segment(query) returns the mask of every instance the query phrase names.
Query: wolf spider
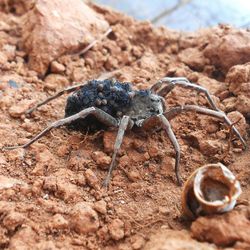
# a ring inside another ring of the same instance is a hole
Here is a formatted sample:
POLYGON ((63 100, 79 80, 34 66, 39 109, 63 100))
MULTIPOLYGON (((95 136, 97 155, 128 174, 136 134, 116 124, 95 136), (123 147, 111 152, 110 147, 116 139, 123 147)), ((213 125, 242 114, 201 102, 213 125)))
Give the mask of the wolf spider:
POLYGON ((99 125, 100 126, 117 127, 118 131, 114 146, 114 150, 111 162, 107 176, 104 182, 104 186, 108 186, 115 164, 116 156, 121 146, 125 130, 130 129, 135 126, 140 127, 145 127, 156 120, 160 121, 163 128, 166 132, 175 150, 175 172, 178 184, 181 185, 182 182, 179 171, 180 155, 180 147, 169 122, 173 117, 183 112, 192 111, 218 118, 224 121, 227 125, 232 127, 232 130, 236 135, 246 149, 246 144, 239 132, 233 125, 225 113, 218 109, 215 104, 208 91, 204 88, 188 81, 186 78, 178 77, 172 78, 166 77, 160 80, 149 89, 143 90, 133 90, 130 83, 123 83, 113 80, 91 80, 77 85, 71 86, 55 94, 26 112, 30 113, 39 107, 64 94, 74 93, 68 97, 65 109, 65 118, 59 120, 54 122, 24 145, 14 146, 4 148, 7 149, 26 148, 43 136, 52 129, 65 125, 77 130, 87 126, 99 125), (166 107, 164 98, 175 86, 179 86, 185 88, 194 90, 205 95, 212 109, 207 108, 194 105, 187 105, 179 106, 168 109, 166 107))

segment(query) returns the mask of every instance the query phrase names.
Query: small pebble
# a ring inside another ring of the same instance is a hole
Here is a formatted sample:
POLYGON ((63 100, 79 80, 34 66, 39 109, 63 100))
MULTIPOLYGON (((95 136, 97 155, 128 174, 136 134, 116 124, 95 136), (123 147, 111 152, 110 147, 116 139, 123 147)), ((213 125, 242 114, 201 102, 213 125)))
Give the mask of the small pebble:
POLYGON ((124 238, 125 233, 124 230, 124 222, 122 220, 118 219, 114 219, 109 225, 108 227, 109 229, 110 235, 113 240, 119 240, 123 238, 124 238))
POLYGON ((102 214, 106 214, 107 212, 107 204, 104 200, 100 200, 100 201, 95 202, 93 208, 98 212, 102 214))
POLYGON ((92 153, 92 157, 94 161, 95 161, 99 168, 100 167, 102 169, 107 169, 109 166, 111 162, 111 157, 104 153, 105 152, 100 151, 96 151, 92 153))
POLYGON ((94 172, 90 169, 88 169, 85 171, 85 175, 87 183, 89 186, 95 189, 98 189, 99 188, 99 184, 98 184, 99 182, 97 177, 94 172))
POLYGON ((51 64, 51 72, 54 73, 60 73, 64 72, 66 68, 65 67, 64 65, 57 62, 58 61, 53 61, 51 64))

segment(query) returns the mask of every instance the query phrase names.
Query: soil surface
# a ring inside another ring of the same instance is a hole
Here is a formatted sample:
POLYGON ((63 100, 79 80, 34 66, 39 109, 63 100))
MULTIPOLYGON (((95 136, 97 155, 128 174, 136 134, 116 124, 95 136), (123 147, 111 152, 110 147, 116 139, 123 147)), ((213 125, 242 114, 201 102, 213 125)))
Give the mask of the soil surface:
MULTIPOLYGON (((178 116, 171 120, 171 124, 181 147, 181 177, 186 180, 196 168, 208 163, 222 162, 236 175, 242 186, 242 194, 234 211, 222 215, 204 216, 192 222, 183 217, 180 200, 182 188, 177 186, 174 171, 175 153, 166 133, 158 127, 149 131, 137 130, 127 131, 108 192, 101 187, 111 160, 114 141, 117 133, 116 129, 82 133, 64 128, 55 129, 26 149, 0 152, 0 249, 9 249, 216 249, 220 248, 235 249, 250 249, 250 155, 248 149, 244 151, 238 139, 230 137, 230 129, 217 119, 189 112, 178 116)), ((25 143, 52 122, 64 117, 64 109, 67 96, 63 96, 40 108, 30 115, 25 115, 25 111, 41 100, 74 83, 93 79, 114 77, 120 81, 130 81, 136 89, 146 89, 164 76, 182 76, 208 89, 219 108, 227 113, 249 145, 250 93, 250 32, 223 25, 193 33, 180 33, 164 28, 155 28, 148 22, 138 22, 127 16, 109 9, 75 0, 75 8, 67 6, 68 0, 48 1, 42 0, 32 1, 0 0, 0 147, 25 143), (109 26, 113 31, 84 54, 79 53, 89 42, 102 36, 109 26), (79 15, 79 8, 86 11, 79 15), (64 12, 68 13, 64 19, 64 12)), ((168 108, 179 105, 192 104, 209 107, 205 96, 197 92, 177 87, 165 99, 168 108)))

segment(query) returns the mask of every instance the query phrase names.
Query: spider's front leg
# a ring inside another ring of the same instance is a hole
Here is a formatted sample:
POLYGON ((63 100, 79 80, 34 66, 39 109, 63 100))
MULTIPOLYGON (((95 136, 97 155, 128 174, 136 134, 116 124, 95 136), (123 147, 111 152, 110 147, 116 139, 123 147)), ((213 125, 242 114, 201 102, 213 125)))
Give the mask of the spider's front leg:
POLYGON ((69 124, 74 121, 78 119, 83 119, 90 114, 93 115, 99 120, 103 123, 108 126, 118 127, 118 121, 113 117, 100 109, 99 109, 95 107, 91 107, 83 110, 73 115, 59 120, 53 123, 38 134, 25 144, 16 146, 5 147, 2 149, 6 150, 10 150, 18 148, 25 148, 29 146, 42 137, 52 129, 57 128, 61 126, 69 124))
POLYGON ((190 81, 186 78, 182 77, 165 77, 160 80, 155 84, 151 87, 151 90, 155 92, 159 95, 164 97, 165 96, 175 88, 173 87, 179 86, 185 88, 194 90, 200 93, 201 93, 205 94, 212 109, 219 111, 219 110, 212 98, 208 90, 205 88, 196 84, 189 82, 190 81))
POLYGON ((107 176, 104 181, 103 184, 103 186, 107 188, 111 178, 112 172, 115 166, 115 164, 116 156, 121 146, 123 139, 125 130, 129 127, 130 128, 132 128, 133 124, 133 123, 129 116, 123 116, 120 122, 118 131, 114 146, 114 151, 113 153, 111 162, 107 176))
POLYGON ((145 127, 146 127, 152 123, 154 123, 155 118, 156 119, 160 121, 168 136, 174 148, 175 152, 175 172, 177 180, 178 185, 181 186, 182 184, 179 167, 180 163, 180 147, 175 135, 168 120, 164 115, 160 114, 155 116, 150 117, 143 122, 142 126, 145 127))

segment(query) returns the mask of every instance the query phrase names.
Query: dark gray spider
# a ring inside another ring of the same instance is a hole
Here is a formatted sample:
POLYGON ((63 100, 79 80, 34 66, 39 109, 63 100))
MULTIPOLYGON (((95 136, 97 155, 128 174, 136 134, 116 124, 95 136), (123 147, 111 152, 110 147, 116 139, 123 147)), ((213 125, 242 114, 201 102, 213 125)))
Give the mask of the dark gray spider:
POLYGON ((108 174, 104 182, 104 186, 108 186, 115 163, 117 153, 121 146, 125 130, 130 129, 134 126, 141 127, 145 127, 155 121, 156 119, 160 121, 176 151, 175 172, 178 184, 182 183, 179 171, 180 153, 180 147, 168 121, 178 114, 184 111, 193 111, 222 119, 228 126, 232 126, 232 130, 240 140, 245 149, 247 145, 239 132, 233 125, 225 113, 218 109, 210 95, 206 89, 193 83, 191 83, 185 78, 178 77, 174 78, 167 77, 160 80, 149 89, 145 90, 133 90, 130 83, 122 83, 112 80, 93 80, 66 88, 42 102, 38 104, 33 108, 26 112, 31 113, 37 108, 66 93, 70 93, 74 91, 74 93, 68 97, 65 112, 65 118, 59 120, 53 123, 37 135, 27 143, 19 146, 7 147, 4 149, 26 148, 44 135, 53 128, 56 128, 65 125, 77 130, 87 126, 98 125, 104 125, 118 128, 118 132, 114 146, 114 151, 109 169, 108 174), (175 86, 192 89, 205 94, 212 109, 191 105, 178 106, 167 110, 164 98, 175 86))

